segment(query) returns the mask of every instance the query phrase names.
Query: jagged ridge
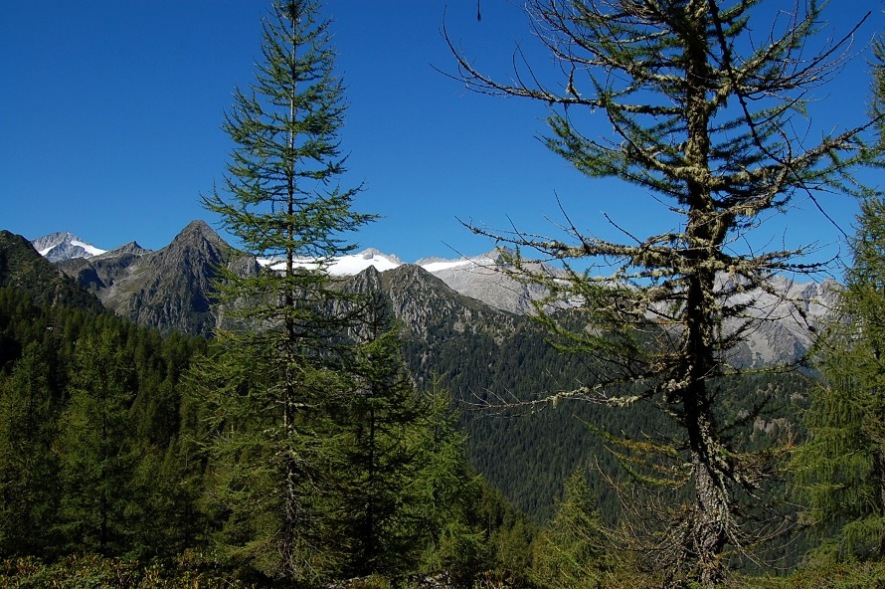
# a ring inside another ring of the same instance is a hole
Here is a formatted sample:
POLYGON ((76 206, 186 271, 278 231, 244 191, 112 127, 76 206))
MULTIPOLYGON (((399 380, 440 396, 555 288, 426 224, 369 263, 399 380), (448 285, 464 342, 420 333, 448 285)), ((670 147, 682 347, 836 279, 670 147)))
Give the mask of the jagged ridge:
POLYGON ((193 221, 166 247, 154 252, 142 248, 133 242, 115 250, 90 259, 67 260, 58 264, 60 268, 78 281, 81 286, 95 293, 106 306, 117 314, 131 319, 140 325, 157 328, 166 332, 174 330, 192 334, 211 335, 216 327, 216 317, 212 309, 213 283, 221 266, 239 264, 243 272, 257 266, 254 260, 243 260, 245 256, 228 245, 204 221, 193 221))
MULTIPOLYGON (((197 221, 187 226, 166 248, 155 253, 143 249, 133 242, 115 250, 91 257, 60 261, 59 267, 100 298, 109 308, 144 325, 207 334, 211 333, 215 322, 209 306, 216 265, 233 263, 225 257, 232 249, 204 222, 197 221)), ((371 267, 381 272, 392 290, 416 288, 415 269, 420 268, 439 279, 434 285, 401 301, 397 314, 408 327, 416 330, 425 311, 418 307, 437 303, 421 300, 444 284, 458 293, 496 309, 518 314, 534 313, 534 302, 545 295, 543 287, 519 282, 501 271, 504 261, 496 250, 476 257, 455 260, 423 259, 414 264, 404 264, 399 258, 370 249, 335 260, 329 271, 336 277, 353 276, 371 267)), ((833 284, 795 284, 777 277, 773 287, 784 294, 783 298, 759 291, 746 294, 759 300, 751 314, 758 323, 747 340, 734 351, 732 361, 744 365, 759 365, 793 361, 801 356, 813 341, 813 328, 828 315, 836 290, 833 284)), ((58 233, 36 241, 46 246, 74 239, 70 234, 58 233)), ((255 260, 239 253, 240 272, 256 271, 255 260)), ((264 266, 273 266, 275 260, 257 260, 264 266)), ((310 265, 311 260, 301 260, 301 264, 310 265)), ((557 271, 544 266, 553 275, 557 271)))

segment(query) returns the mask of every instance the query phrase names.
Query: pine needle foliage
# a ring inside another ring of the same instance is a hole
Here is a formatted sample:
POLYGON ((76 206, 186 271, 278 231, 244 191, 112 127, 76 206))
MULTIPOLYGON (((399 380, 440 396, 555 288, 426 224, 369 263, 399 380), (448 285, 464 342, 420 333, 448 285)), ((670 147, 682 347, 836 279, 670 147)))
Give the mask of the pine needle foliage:
POLYGON ((323 481, 321 446, 330 408, 343 388, 340 367, 348 347, 343 336, 350 319, 339 314, 345 294, 334 286, 326 270, 331 258, 353 251, 347 235, 372 220, 373 216, 355 212, 352 205, 361 187, 341 188, 339 178, 346 171, 338 137, 345 113, 343 86, 334 73, 334 54, 330 44, 329 20, 322 20, 320 6, 315 0, 281 0, 274 3, 263 27, 261 58, 256 67, 255 81, 247 91, 238 89, 223 128, 235 143, 222 186, 203 198, 206 208, 220 216, 220 223, 248 253, 272 263, 249 272, 224 272, 219 288, 223 326, 212 361, 203 368, 213 417, 214 501, 225 522, 222 538, 231 550, 269 575, 304 581, 315 580, 325 566, 316 521, 323 481))
POLYGON ((70 399, 60 419, 58 439, 62 496, 58 527, 68 543, 68 548, 79 551, 93 551, 103 555, 120 555, 130 543, 134 525, 132 509, 135 498, 131 480, 137 459, 130 436, 130 409, 136 389, 136 371, 125 360, 126 352, 120 335, 108 328, 78 342, 74 359, 73 376, 69 390, 70 399))
POLYGON ((881 394, 885 383, 885 220, 885 202, 880 198, 871 198, 863 202, 856 235, 851 244, 854 262, 847 272, 835 317, 818 342, 817 350, 822 380, 813 393, 811 405, 804 418, 809 432, 809 440, 796 450, 792 463, 798 492, 808 505, 804 517, 826 537, 825 545, 818 551, 818 557, 829 556, 838 560, 881 559, 885 556, 885 397, 881 394))
POLYGON ((28 344, 8 380, 0 380, 0 555, 21 555, 39 553, 50 547, 55 539, 50 532, 58 507, 58 460, 52 451, 56 433, 55 426, 59 411, 59 399, 53 393, 48 376, 50 371, 47 354, 34 342, 28 344))
MULTIPOLYGON (((531 0, 525 4, 536 35, 555 61, 551 70, 536 69, 523 52, 514 55, 515 76, 506 83, 487 75, 447 36, 459 69, 456 77, 476 92, 535 100, 549 108, 547 147, 589 178, 615 178, 646 193, 674 218, 671 230, 640 236, 607 218, 624 240, 602 239, 586 228, 596 220, 566 218, 556 237, 472 226, 473 230, 513 249, 509 256, 514 277, 547 287, 550 297, 537 303, 539 317, 560 349, 588 357, 587 377, 570 389, 544 392, 530 404, 532 410, 571 399, 618 407, 647 401, 673 419, 678 434, 659 439, 676 451, 673 501, 678 506, 661 513, 662 524, 638 535, 668 584, 695 582, 710 588, 725 579, 731 553, 746 551, 776 530, 748 515, 772 468, 769 452, 742 452, 739 435, 752 425, 723 409, 729 405, 724 381, 744 368, 733 361, 735 348, 758 326, 751 312, 758 293, 772 290, 768 279, 776 273, 811 273, 820 267, 804 260, 808 249, 751 248, 746 245, 766 218, 784 212, 799 198, 819 205, 819 196, 830 192, 864 196, 870 192, 852 177, 853 169, 874 162, 882 150, 874 135, 879 113, 855 126, 823 132, 813 140, 796 130, 805 128, 811 91, 832 79, 847 58, 856 28, 828 40, 821 36, 825 4, 813 0, 791 4, 792 12, 778 11, 780 3, 745 0, 531 0), (523 261, 524 249, 558 263, 566 277, 523 261), (593 117, 602 118, 604 131, 584 133, 593 117), (553 313, 564 302, 581 305, 574 313, 553 313)), ((657 453, 648 463, 656 474, 666 453, 657 453)))
MULTIPOLYGON (((357 344, 349 364, 349 382, 346 395, 334 417, 336 430, 330 441, 330 465, 336 476, 333 521, 341 540, 339 547, 344 554, 339 567, 345 577, 365 577, 371 574, 380 574, 394 578, 416 568, 420 544, 423 537, 422 522, 409 508, 421 502, 419 475, 429 459, 422 443, 436 420, 441 418, 430 399, 417 391, 402 359, 401 344, 390 311, 376 291, 366 295, 365 322, 354 338, 357 344)), ((377 273, 370 271, 367 275, 377 277, 377 273)))
POLYGON ((577 468, 565 483, 564 496, 553 519, 535 540, 532 546, 532 578, 538 585, 552 589, 595 587, 599 585, 611 563, 607 561, 606 554, 609 543, 603 528, 595 502, 587 485, 583 469, 577 468))

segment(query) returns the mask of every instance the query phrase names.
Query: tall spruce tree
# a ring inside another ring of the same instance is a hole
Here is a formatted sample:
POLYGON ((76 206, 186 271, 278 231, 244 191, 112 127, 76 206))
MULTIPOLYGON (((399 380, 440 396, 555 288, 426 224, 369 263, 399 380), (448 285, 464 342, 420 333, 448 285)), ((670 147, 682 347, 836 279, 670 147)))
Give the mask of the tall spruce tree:
POLYGON ((517 58, 516 82, 502 82, 485 74, 450 41, 460 71, 457 77, 477 92, 534 99, 550 108, 548 147, 590 178, 616 178, 645 191, 674 215, 673 228, 662 233, 642 237, 617 224, 625 242, 601 239, 585 228, 592 220, 566 218, 563 235, 551 237, 473 227, 475 231, 518 249, 512 260, 516 276, 548 287, 551 299, 539 302, 538 312, 562 350, 584 354, 605 366, 577 385, 541 394, 538 405, 572 399, 617 406, 649 401, 674 420, 681 435, 669 439, 636 441, 635 452, 653 451, 645 480, 676 491, 668 501, 683 505, 661 510, 662 521, 644 542, 668 584, 692 580, 709 587, 724 579, 730 552, 746 548, 771 531, 746 516, 754 511, 744 509, 764 480, 766 455, 743 453, 733 438, 743 422, 723 409, 729 401, 717 383, 738 371, 729 354, 754 326, 747 312, 773 273, 812 270, 802 262, 803 251, 753 249, 742 245, 766 217, 786 210, 796 197, 816 198, 824 192, 859 193, 849 171, 877 156, 880 147, 864 138, 873 122, 832 132, 831 121, 815 140, 799 132, 810 92, 837 72, 855 30, 829 41, 818 37, 824 4, 813 1, 792 3, 793 13, 779 12, 773 21, 761 2, 738 0, 529 0, 526 5, 538 38, 548 48, 556 64, 551 74, 517 58), (569 280, 554 279, 521 260, 521 247, 562 263, 569 280), (566 324, 545 311, 562 298, 583 303, 566 324), (607 131, 591 137, 580 130, 593 115, 604 118, 607 131), (598 276, 586 268, 614 268, 612 275, 598 276))
POLYGON ((58 440, 62 496, 60 508, 60 530, 72 551, 93 551, 105 555, 123 554, 131 545, 133 530, 131 515, 135 499, 132 478, 137 459, 132 447, 130 408, 135 392, 135 372, 124 348, 125 340, 111 328, 98 330, 78 340, 73 366, 69 401, 60 418, 58 440))
POLYGON ((804 418, 809 434, 808 440, 795 451, 791 465, 799 493, 805 500, 807 521, 823 533, 825 543, 818 553, 842 560, 885 558, 885 397, 882 393, 885 382, 885 202, 880 198, 870 198, 863 203, 856 236, 852 241, 853 264, 847 271, 836 314, 817 344, 818 364, 822 378, 812 394, 810 406, 804 418))
POLYGON ((532 578, 539 586, 560 589, 599 586, 604 573, 611 563, 607 553, 609 542, 605 535, 598 511, 585 478, 584 469, 578 467, 565 483, 564 497, 557 507, 556 514, 532 545, 532 578))
POLYGON ((356 343, 349 365, 349 384, 340 409, 335 416, 336 431, 332 441, 334 452, 332 467, 337 473, 334 500, 339 540, 338 545, 344 552, 340 568, 346 577, 382 574, 393 577, 413 569, 417 565, 419 540, 423 537, 419 519, 408 507, 420 502, 417 477, 428 460, 421 447, 438 411, 426 396, 418 393, 402 359, 401 344, 394 325, 392 311, 380 291, 380 275, 372 269, 365 274, 369 287, 360 305, 362 321, 352 335, 356 343))
POLYGON ((53 451, 56 435, 56 422, 60 409, 60 397, 53 392, 48 376, 51 370, 47 355, 36 342, 29 343, 8 377, 0 377, 0 555, 45 555, 51 553, 54 541, 51 532, 58 511, 58 461, 53 451))
POLYGON ((236 90, 234 105, 223 126, 235 144, 222 188, 203 198, 206 208, 220 216, 222 226, 239 240, 240 247, 258 257, 273 260, 273 265, 253 274, 224 273, 219 292, 227 325, 240 327, 220 331, 213 365, 208 368, 206 383, 214 386, 216 497, 226 517, 226 541, 267 573, 304 581, 323 569, 322 543, 316 538, 318 499, 322 494, 322 432, 342 385, 341 368, 347 319, 340 315, 342 292, 334 287, 326 270, 331 259, 354 249, 345 236, 374 218, 354 211, 353 200, 361 187, 342 189, 338 182, 345 169, 338 138, 345 111, 343 86, 334 74, 334 54, 330 46, 329 21, 322 18, 319 3, 313 0, 278 0, 263 25, 262 59, 257 66, 256 80, 248 91, 236 90))

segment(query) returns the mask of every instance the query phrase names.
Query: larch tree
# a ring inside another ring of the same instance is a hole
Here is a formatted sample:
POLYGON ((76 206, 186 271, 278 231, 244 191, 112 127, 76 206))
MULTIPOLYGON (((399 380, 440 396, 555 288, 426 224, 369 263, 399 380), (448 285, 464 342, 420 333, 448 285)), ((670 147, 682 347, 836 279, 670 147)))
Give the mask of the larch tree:
POLYGON ((554 237, 476 227, 472 229, 516 250, 511 259, 515 277, 545 285, 551 297, 538 303, 539 315, 551 331, 551 339, 564 350, 584 354, 603 367, 580 382, 540 394, 535 406, 573 399, 614 406, 648 402, 672 418, 680 435, 661 441, 637 440, 633 450, 650 452, 646 480, 675 491, 661 511, 662 522, 642 545, 667 585, 690 580, 710 588, 726 576, 730 555, 742 552, 772 530, 751 518, 753 498, 769 469, 765 454, 742 452, 734 437, 743 422, 723 409, 730 402, 717 384, 740 371, 730 354, 754 326, 749 311, 773 274, 814 271, 804 249, 756 249, 746 246, 765 218, 785 211, 796 198, 818 199, 822 193, 863 193, 849 173, 878 155, 871 120, 811 137, 801 132, 811 91, 833 77, 848 56, 855 29, 836 39, 820 39, 823 5, 813 0, 790 3, 790 12, 753 0, 529 0, 526 4, 534 31, 555 61, 552 70, 536 70, 521 51, 515 57, 515 76, 508 82, 486 74, 446 35, 460 71, 454 76, 479 93, 536 100, 549 108, 547 146, 589 178, 616 178, 643 191, 673 214, 673 228, 653 235, 637 235, 611 220, 625 240, 602 239, 585 227, 592 220, 566 218, 563 234, 554 237), (561 263, 567 278, 554 277, 523 261, 524 250, 561 263), (602 117, 608 130, 592 136, 581 131, 591 117, 602 117), (563 299, 581 306, 568 315, 545 312, 563 299))
POLYGON ((334 450, 331 460, 336 474, 335 521, 344 555, 339 569, 348 577, 364 577, 374 573, 394 577, 414 568, 419 554, 418 547, 422 532, 419 519, 410 511, 420 502, 417 477, 427 460, 420 447, 434 417, 434 407, 427 397, 418 392, 402 358, 402 342, 398 336, 393 311, 381 292, 380 275, 373 268, 363 274, 362 298, 359 302, 360 323, 350 335, 356 344, 349 362, 349 384, 341 408, 335 416, 336 432, 331 440, 334 450))
POLYGON ((238 239, 241 249, 274 263, 256 272, 225 272, 218 292, 228 330, 220 329, 214 363, 203 367, 207 385, 214 389, 216 476, 215 498, 226 518, 226 541, 266 573, 293 579, 312 579, 322 567, 315 515, 322 482, 321 446, 324 419, 340 388, 340 367, 346 320, 337 312, 343 293, 334 287, 327 271, 330 260, 354 249, 346 236, 374 218, 354 211, 353 202, 361 187, 341 188, 340 177, 346 171, 338 137, 345 113, 343 85, 335 74, 329 24, 315 0, 278 0, 263 25, 262 58, 257 65, 255 81, 248 91, 238 90, 223 127, 235 144, 222 186, 203 198, 206 208, 220 216, 222 227, 238 239))
POLYGON ((136 388, 136 375, 125 350, 125 340, 112 329, 102 329, 77 341, 68 401, 59 421, 58 446, 59 450, 61 499, 59 529, 68 542, 68 548, 77 551, 95 551, 104 555, 120 555, 130 546, 135 527, 132 514, 136 499, 132 486, 132 479, 138 458, 134 450, 130 409, 136 388))
POLYGON ((49 377, 51 367, 46 354, 36 343, 29 343, 8 377, 0 376, 0 555, 45 554, 52 543, 51 531, 58 507, 58 461, 52 450, 56 435, 56 422, 60 409, 60 400, 53 393, 49 377))
POLYGON ((881 394, 885 383, 885 203, 877 196, 863 202, 856 237, 852 240, 853 264, 847 271, 834 317, 818 341, 816 355, 822 378, 812 393, 810 406, 804 417, 809 436, 807 441, 795 451, 791 465, 799 494, 805 501, 807 522, 822 532, 826 540, 818 553, 842 560, 885 559, 885 397, 881 394))
POLYGON ((609 546, 594 499, 586 482, 584 469, 577 468, 565 483, 563 497, 553 518, 532 545, 532 578, 538 585, 552 589, 560 589, 599 586, 606 570, 611 566, 611 559, 606 553, 609 546))

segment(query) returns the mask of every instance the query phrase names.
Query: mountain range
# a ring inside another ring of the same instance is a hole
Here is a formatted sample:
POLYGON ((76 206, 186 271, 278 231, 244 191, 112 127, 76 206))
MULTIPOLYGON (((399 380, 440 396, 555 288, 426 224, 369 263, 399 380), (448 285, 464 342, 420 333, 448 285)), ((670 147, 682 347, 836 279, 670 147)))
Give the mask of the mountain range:
MULTIPOLYGON (((611 456, 585 424, 594 423, 616 431, 661 431, 668 426, 645 407, 613 411, 593 404, 569 404, 569 409, 545 411, 522 419, 493 419, 470 409, 496 397, 527 398, 570 387, 589 378, 587 359, 559 353, 546 343, 546 332, 529 316, 540 291, 519 283, 500 270, 505 261, 497 252, 455 260, 425 259, 411 265, 374 249, 335 259, 330 271, 350 289, 379 288, 402 326, 403 354, 417 385, 424 390, 441 385, 461 404, 471 464, 521 509, 539 518, 549 516, 565 480, 576 467, 611 456)), ((57 302, 107 309, 144 327, 210 336, 220 321, 214 307, 212 285, 220 265, 240 273, 257 272, 275 261, 255 258, 230 246, 201 220, 190 223, 165 247, 152 252, 133 242, 106 252, 71 234, 60 233, 33 241, 0 231, 0 285, 27 289, 47 305, 57 302)), ((776 277, 769 292, 744 295, 756 297, 757 327, 743 346, 734 352, 746 366, 796 360, 807 350, 813 336, 811 326, 825 320, 836 292, 830 284, 796 284, 776 277)), ((797 381, 740 384, 739 404, 757 404, 762 396, 778 396, 777 414, 757 419, 753 430, 766 435, 773 424, 795 424, 796 404, 802 402, 806 385, 797 381)))
MULTIPOLYGON (((254 258, 239 252, 223 241, 204 221, 193 221, 167 246, 155 252, 144 249, 133 242, 110 251, 104 251, 69 233, 56 233, 34 240, 32 244, 36 250, 117 314, 144 326, 210 336, 218 321, 212 310, 211 284, 218 264, 222 264, 242 272, 256 272, 261 266, 272 265, 274 260, 254 258)), ((533 302, 545 294, 539 286, 520 283, 500 270, 504 262, 498 250, 478 256, 455 259, 427 258, 411 264, 404 263, 396 256, 370 248, 358 253, 336 258, 328 269, 332 275, 351 278, 371 267, 383 274, 393 273, 384 283, 395 284, 398 277, 410 276, 413 285, 415 273, 425 273, 453 291, 498 311, 524 316, 534 312, 533 302)), ((758 366, 793 361, 802 356, 812 343, 815 327, 825 320, 833 305, 837 291, 835 283, 798 283, 783 277, 773 277, 769 292, 755 291, 742 295, 756 300, 750 311, 757 323, 747 339, 734 353, 734 361, 740 364, 758 366)), ((401 316, 400 320, 420 331, 425 330, 414 321, 421 315, 412 304, 411 317, 401 316)), ((304 259, 302 265, 310 265, 313 261, 304 259)))

